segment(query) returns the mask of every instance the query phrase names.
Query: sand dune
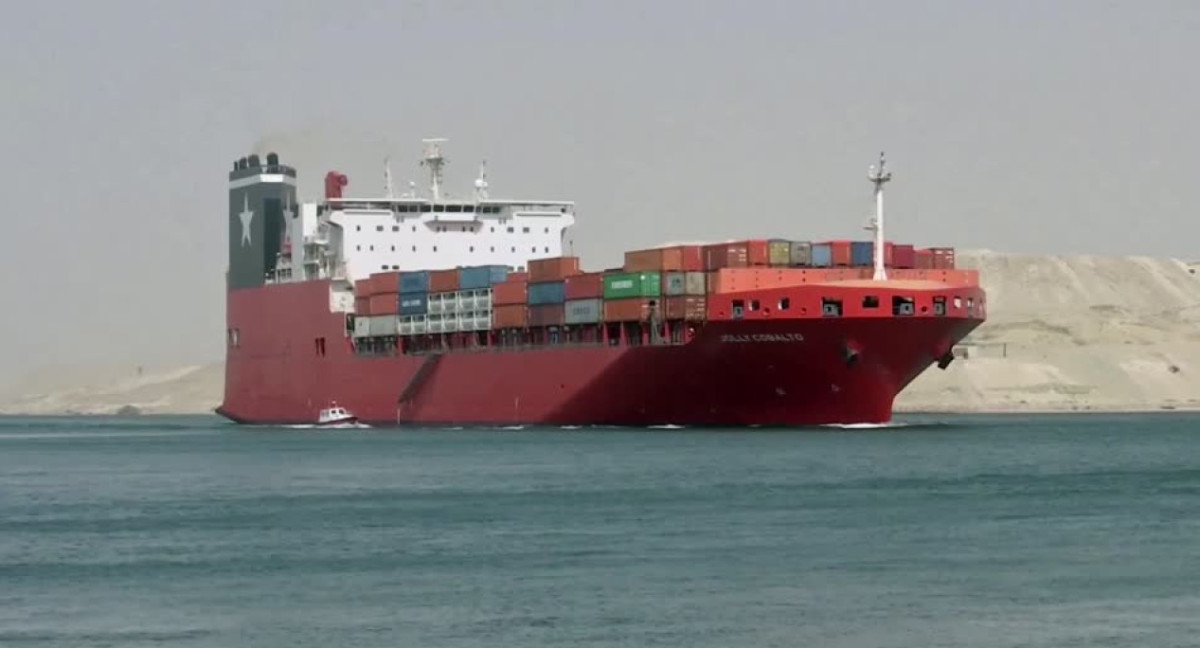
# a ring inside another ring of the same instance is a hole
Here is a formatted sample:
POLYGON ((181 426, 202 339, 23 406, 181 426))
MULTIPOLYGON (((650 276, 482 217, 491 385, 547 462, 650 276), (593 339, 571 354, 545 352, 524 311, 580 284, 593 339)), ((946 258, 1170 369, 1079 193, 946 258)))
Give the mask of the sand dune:
MULTIPOLYGON (((959 266, 978 268, 989 296, 988 321, 960 348, 960 356, 945 372, 932 367, 897 398, 897 411, 972 411, 1139 410, 1200 407, 1200 265, 1171 259, 1080 256, 1054 257, 958 251, 959 266)), ((146 413, 208 413, 219 404, 223 382, 221 364, 178 367, 74 367, 46 370, 27 377, 0 394, 0 413, 58 414, 63 413, 110 414, 130 405, 146 413)))
POLYGON ((978 268, 988 295, 988 319, 963 346, 964 354, 945 371, 930 369, 897 398, 897 410, 966 411, 1061 410, 1138 410, 1200 407, 1200 269, 1200 265, 1169 259, 1079 256, 1063 257, 1026 256, 982 251, 958 253, 959 266, 978 268))

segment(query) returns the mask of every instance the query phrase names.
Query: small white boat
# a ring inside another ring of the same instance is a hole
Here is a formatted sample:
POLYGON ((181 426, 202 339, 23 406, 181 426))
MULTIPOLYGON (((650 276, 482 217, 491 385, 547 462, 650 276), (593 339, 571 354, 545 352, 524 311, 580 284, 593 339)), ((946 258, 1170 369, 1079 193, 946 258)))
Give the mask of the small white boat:
POLYGON ((317 426, 327 426, 350 425, 358 423, 358 418, 347 409, 338 405, 335 401, 328 407, 320 410, 317 426))

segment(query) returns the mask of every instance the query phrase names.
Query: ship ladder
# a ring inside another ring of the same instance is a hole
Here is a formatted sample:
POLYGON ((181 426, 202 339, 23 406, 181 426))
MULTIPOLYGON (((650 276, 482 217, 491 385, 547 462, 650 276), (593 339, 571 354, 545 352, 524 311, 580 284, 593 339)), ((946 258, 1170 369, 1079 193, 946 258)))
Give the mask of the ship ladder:
POLYGON ((405 418, 404 414, 405 410, 410 408, 413 401, 419 393, 421 389, 441 361, 443 354, 439 353, 432 353, 426 357, 422 364, 414 374, 399 396, 397 403, 397 424, 402 423, 405 418))

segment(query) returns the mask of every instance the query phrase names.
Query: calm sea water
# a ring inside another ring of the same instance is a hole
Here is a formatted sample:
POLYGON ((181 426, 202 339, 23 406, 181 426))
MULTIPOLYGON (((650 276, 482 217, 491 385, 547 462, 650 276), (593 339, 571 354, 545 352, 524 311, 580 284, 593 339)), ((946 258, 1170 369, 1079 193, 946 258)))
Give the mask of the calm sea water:
POLYGON ((329 431, 233 427, 212 418, 0 419, 0 646, 479 646, 821 646, 1180 646, 1200 643, 1200 416, 1169 416, 909 417, 907 427, 744 432, 675 430, 329 431))

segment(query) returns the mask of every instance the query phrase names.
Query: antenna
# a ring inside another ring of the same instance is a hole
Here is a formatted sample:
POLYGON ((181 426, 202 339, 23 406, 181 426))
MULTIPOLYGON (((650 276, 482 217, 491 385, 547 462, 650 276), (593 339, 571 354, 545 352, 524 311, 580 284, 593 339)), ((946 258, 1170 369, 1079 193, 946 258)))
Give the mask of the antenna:
POLYGON ((885 155, 881 152, 878 167, 871 165, 868 174, 868 180, 874 184, 874 191, 876 203, 876 215, 868 229, 873 229, 875 234, 874 253, 874 280, 886 280, 887 278, 884 262, 884 245, 883 185, 891 179, 891 172, 885 169, 885 155))
POLYGON ((486 177, 486 160, 483 160, 480 165, 479 174, 474 184, 475 188, 476 200, 479 201, 486 200, 488 196, 488 183, 486 177))
POLYGON ((385 195, 389 200, 394 199, 394 195, 392 177, 390 167, 390 157, 385 156, 384 161, 384 173, 385 195))
POLYGON ((431 176, 431 191, 432 199, 436 201, 440 199, 440 193, 442 182, 442 170, 446 161, 442 155, 440 145, 448 140, 441 138, 429 138, 422 140, 425 147, 425 153, 421 165, 429 167, 431 176))
POLYGON ((417 197, 416 183, 411 180, 408 183, 408 190, 403 197, 407 198, 414 199, 417 197))

